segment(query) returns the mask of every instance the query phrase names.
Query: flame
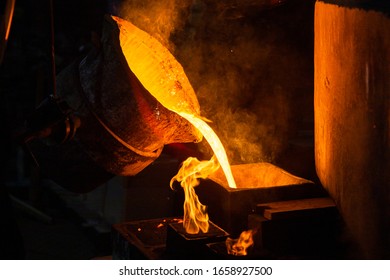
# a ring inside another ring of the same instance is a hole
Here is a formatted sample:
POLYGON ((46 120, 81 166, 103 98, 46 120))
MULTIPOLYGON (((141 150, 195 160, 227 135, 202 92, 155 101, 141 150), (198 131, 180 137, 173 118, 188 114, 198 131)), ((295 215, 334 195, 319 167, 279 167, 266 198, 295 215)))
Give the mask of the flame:
POLYGON ((177 175, 172 178, 171 183, 171 188, 174 181, 179 181, 184 190, 185 196, 183 226, 188 234, 197 234, 200 230, 204 233, 208 231, 209 225, 209 220, 205 205, 201 204, 193 188, 200 184, 198 178, 202 178, 204 179, 217 170, 220 166, 224 172, 230 188, 236 188, 236 186, 227 157, 226 152, 219 138, 208 124, 200 118, 193 115, 182 112, 179 112, 180 115, 196 127, 204 136, 210 145, 214 152, 214 156, 208 161, 201 161, 191 157, 184 161, 177 175))
POLYGON ((130 69, 135 75, 144 88, 162 104, 166 108, 178 114, 192 124, 207 140, 215 154, 210 161, 200 161, 194 158, 190 158, 183 162, 182 166, 177 175, 172 178, 171 183, 171 187, 175 180, 179 181, 185 192, 184 213, 183 225, 188 233, 198 233, 200 229, 203 233, 208 231, 208 217, 205 206, 200 203, 194 189, 199 183, 198 178, 206 178, 218 169, 220 165, 225 174, 229 187, 236 188, 236 184, 233 177, 224 147, 216 134, 200 116, 200 111, 199 104, 194 91, 185 73, 183 68, 171 53, 165 47, 149 34, 141 30, 131 23, 118 17, 112 16, 112 18, 117 24, 120 31, 119 35, 121 48, 130 69))
POLYGON ((188 234, 197 234, 200 230, 205 233, 208 232, 209 226, 209 220, 205 205, 201 204, 196 194, 194 189, 199 183, 199 178, 205 179, 212 173, 216 171, 220 166, 214 156, 208 161, 200 161, 196 158, 190 157, 183 162, 178 174, 173 177, 170 182, 171 188, 175 180, 179 182, 184 190, 185 197, 184 206, 183 226, 188 234))
POLYGON ((214 152, 222 169, 223 170, 227 180, 230 188, 236 188, 236 184, 232 174, 229 162, 227 157, 226 152, 219 138, 208 124, 200 118, 190 114, 182 112, 177 113, 184 118, 197 128, 206 139, 209 144, 214 152))
POLYGON ((226 246, 228 254, 234 255, 237 256, 243 256, 247 255, 247 249, 253 245, 254 244, 253 237, 255 230, 249 230, 247 231, 243 231, 240 235, 238 239, 227 238, 226 241, 226 246))

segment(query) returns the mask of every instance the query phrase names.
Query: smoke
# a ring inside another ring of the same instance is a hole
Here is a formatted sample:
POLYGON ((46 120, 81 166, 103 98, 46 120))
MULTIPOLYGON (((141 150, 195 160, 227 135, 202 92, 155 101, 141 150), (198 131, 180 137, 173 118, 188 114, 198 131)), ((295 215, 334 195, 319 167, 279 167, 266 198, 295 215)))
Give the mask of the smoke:
POLYGON ((149 0, 124 0, 119 4, 118 15, 123 18, 131 22, 141 29, 147 32, 161 42, 165 46, 172 51, 175 48, 170 39, 172 33, 176 30, 182 29, 183 25, 186 22, 181 18, 182 12, 186 10, 192 1, 184 0, 183 1, 177 0, 147 1, 149 0))
MULTIPOLYGON (((311 57, 302 52, 299 39, 305 36, 306 29, 295 34, 300 28, 300 21, 295 18, 289 7, 280 15, 280 9, 264 10, 265 3, 273 1, 244 1, 239 4, 235 1, 187 0, 171 0, 157 1, 127 0, 122 3, 119 15, 128 20, 155 37, 171 51, 182 65, 197 95, 201 108, 201 114, 212 121, 210 125, 216 132, 224 145, 231 163, 235 164, 267 161, 274 162, 288 146, 288 141, 293 135, 299 120, 302 116, 300 105, 311 104, 303 100, 308 91, 312 90, 311 79, 311 57)), ((208 145, 203 143, 199 147, 205 154, 211 154, 208 145)))

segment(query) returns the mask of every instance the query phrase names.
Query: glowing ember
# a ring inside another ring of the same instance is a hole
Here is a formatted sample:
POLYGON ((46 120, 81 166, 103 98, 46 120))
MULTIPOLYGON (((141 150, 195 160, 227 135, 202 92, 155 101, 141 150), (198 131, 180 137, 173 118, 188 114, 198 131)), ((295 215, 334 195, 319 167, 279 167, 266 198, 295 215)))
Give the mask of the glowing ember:
POLYGON ((226 242, 226 246, 228 254, 234 255, 237 256, 243 256, 247 255, 247 249, 254 244, 253 239, 253 234, 256 232, 253 230, 249 230, 247 231, 243 231, 240 235, 238 239, 227 238, 226 242))

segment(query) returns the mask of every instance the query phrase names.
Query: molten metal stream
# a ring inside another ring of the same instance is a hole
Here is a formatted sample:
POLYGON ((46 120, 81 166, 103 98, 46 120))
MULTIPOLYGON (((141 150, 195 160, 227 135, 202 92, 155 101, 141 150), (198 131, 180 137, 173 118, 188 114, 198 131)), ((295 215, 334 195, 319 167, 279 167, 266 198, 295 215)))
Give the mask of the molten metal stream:
POLYGON ((188 114, 183 112, 178 112, 178 114, 184 118, 197 128, 203 135, 206 139, 210 145, 216 156, 221 167, 224 172, 230 188, 236 188, 236 184, 232 174, 229 162, 224 148, 219 138, 207 123, 201 119, 193 115, 188 114))
MULTIPOLYGON (((200 113, 199 104, 194 91, 189 81, 184 72, 183 68, 166 48, 154 38, 127 21, 117 17, 111 17, 117 23, 120 31, 120 42, 123 53, 130 68, 145 89, 154 97, 166 108, 178 114, 192 124, 206 139, 212 148, 219 163, 226 177, 229 187, 236 188, 236 186, 224 148, 218 137, 212 129, 199 117, 200 113)), ((184 215, 184 219, 183 224, 187 233, 197 234, 200 230, 204 232, 208 232, 208 218, 206 207, 200 203, 194 189, 199 183, 199 178, 206 178, 220 167, 214 157, 209 161, 204 161, 200 162, 194 158, 190 158, 183 162, 182 166, 177 175, 172 178, 171 183, 171 188, 174 180, 179 181, 185 192, 184 215)))
POLYGON ((225 150, 220 140, 213 130, 209 127, 205 121, 193 115, 181 112, 176 112, 181 116, 187 120, 199 130, 207 140, 214 152, 214 156, 208 161, 199 161, 198 159, 191 157, 184 161, 177 175, 174 176, 170 182, 171 188, 175 180, 180 182, 185 194, 183 226, 188 234, 198 234, 200 230, 205 233, 208 232, 209 226, 209 219, 206 206, 201 204, 195 192, 194 188, 199 185, 199 178, 206 178, 221 166, 227 179, 228 183, 231 188, 236 188, 236 184, 234 180, 225 150))

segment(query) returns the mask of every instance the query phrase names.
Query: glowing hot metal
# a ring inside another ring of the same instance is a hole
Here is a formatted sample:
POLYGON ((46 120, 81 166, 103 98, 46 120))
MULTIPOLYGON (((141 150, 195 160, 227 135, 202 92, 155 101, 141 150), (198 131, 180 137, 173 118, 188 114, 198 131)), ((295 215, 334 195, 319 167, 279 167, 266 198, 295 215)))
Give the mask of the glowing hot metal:
POLYGON ((206 178, 217 170, 220 164, 228 181, 229 187, 236 188, 236 184, 234 180, 225 150, 219 138, 206 122, 201 119, 200 118, 190 114, 179 112, 179 115, 186 119, 200 131, 209 143, 215 154, 209 161, 199 161, 195 158, 189 158, 183 162, 182 166, 177 175, 172 178, 171 183, 171 187, 175 180, 180 181, 185 193, 184 212, 184 220, 183 225, 187 233, 196 234, 201 230, 203 232, 208 232, 208 217, 206 207, 200 203, 200 202, 193 188, 200 184, 198 178, 206 178))

